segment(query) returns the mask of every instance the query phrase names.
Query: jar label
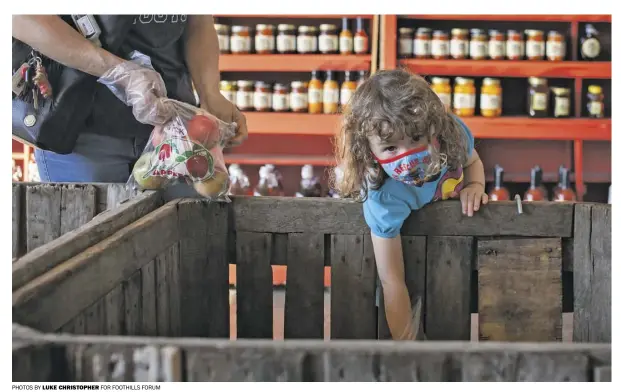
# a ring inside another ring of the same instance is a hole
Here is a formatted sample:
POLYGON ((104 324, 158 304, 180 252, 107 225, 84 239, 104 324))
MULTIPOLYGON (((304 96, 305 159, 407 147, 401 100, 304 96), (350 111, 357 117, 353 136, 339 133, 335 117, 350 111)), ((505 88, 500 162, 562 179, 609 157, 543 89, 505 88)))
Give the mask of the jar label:
POLYGON ((403 38, 399 39, 399 46, 398 51, 399 49, 399 54, 402 55, 411 56, 413 52, 413 40, 411 39, 406 38, 403 38))
POLYGON ((340 104, 343 106, 347 105, 353 94, 355 90, 353 90, 346 88, 342 88, 340 94, 340 104))
POLYGON ((300 93, 292 92, 290 96, 291 102, 290 101, 291 107, 291 109, 295 110, 300 109, 306 109, 308 106, 308 94, 306 93, 300 93))
POLYGON ((546 55, 548 59, 555 58, 560 58, 562 61, 565 57, 566 51, 565 44, 566 43, 562 42, 548 41, 546 47, 546 55))
POLYGON ((448 41, 436 40, 432 40, 431 45, 431 52, 432 56, 437 57, 443 57, 448 55, 449 53, 449 43, 448 41))
POLYGON ((505 42, 503 41, 490 41, 489 44, 489 57, 494 59, 498 59, 506 57, 505 56, 505 42))
POLYGON ((330 88, 324 88, 323 93, 323 100, 324 104, 338 104, 339 102, 339 93, 338 89, 330 88))
POLYGON ((367 37, 361 36, 357 36, 355 37, 354 38, 354 52, 359 54, 366 53, 368 50, 368 41, 367 37))
POLYGON ((251 40, 250 42, 250 37, 232 36, 231 37, 230 42, 231 52, 235 53, 244 52, 249 52, 250 50, 251 40))
POLYGON ((257 110, 261 110, 270 109, 271 107, 271 100, 272 94, 267 92, 256 92, 255 90, 254 97, 254 108, 257 110))
POLYGON ((482 110, 496 110, 501 108, 501 96, 494 94, 481 94, 481 101, 480 106, 482 110))
POLYGON ((474 41, 470 41, 470 57, 479 59, 480 58, 485 58, 487 55, 488 47, 487 42, 474 41))
POLYGON ((454 93, 454 109, 475 109, 475 95, 468 93, 454 93))
POLYGON ((554 114, 558 117, 561 116, 569 116, 570 110, 570 99, 567 97, 556 97, 555 102, 554 114))
POLYGON ((426 56, 430 55, 430 41, 428 40, 415 39, 414 42, 414 54, 417 56, 426 56))
POLYGON ((464 58, 467 56, 468 50, 468 41, 460 39, 452 39, 450 42, 450 53, 453 58, 464 58))
POLYGON ((543 93, 534 93, 532 97, 532 110, 537 111, 546 111, 548 102, 547 99, 547 94, 543 93))
POLYGON ((588 38, 583 42, 581 46, 581 50, 583 57, 590 58, 596 58, 600 53, 601 48, 599 40, 592 38, 588 38))
POLYGON ((522 58, 524 54, 524 48, 523 41, 509 41, 508 40, 506 49, 507 55, 507 57, 511 58, 518 59, 522 58))
POLYGON ((279 35, 277 38, 277 50, 282 53, 295 51, 296 47, 296 36, 292 35, 279 35))
POLYGON ((338 39, 336 35, 321 35, 319 38, 319 51, 322 52, 333 52, 337 51, 338 47, 338 39))
POLYGON ((353 41, 352 37, 348 36, 341 36, 339 39, 339 44, 340 52, 343 53, 348 53, 353 51, 353 41))
POLYGON ((450 108, 451 104, 451 94, 449 93, 436 93, 436 94, 439 98, 445 107, 450 108))
POLYGON ((273 51, 274 47, 274 37, 272 36, 260 35, 256 35, 255 38, 255 51, 259 52, 260 51, 273 51))
POLYGON ((285 111, 289 109, 289 94, 273 94, 272 98, 273 110, 276 111, 285 111))
POLYGON ((595 116, 601 116, 603 111, 603 106, 601 102, 591 102, 588 104, 588 108, 590 115, 595 116))
POLYGON ((544 54, 544 43, 538 41, 528 40, 526 46, 526 56, 530 58, 533 57, 542 57, 544 54))
POLYGON ((313 51, 313 41, 312 37, 306 36, 298 36, 297 39, 297 49, 299 53, 309 53, 313 51))
POLYGON ((235 103, 235 95, 236 95, 234 91, 230 91, 220 90, 221 94, 228 100, 233 103, 235 103))
POLYGON ((253 106, 254 101, 253 100, 253 92, 237 91, 236 98, 236 104, 239 108, 240 110, 244 110, 251 109, 253 106))
POLYGON ((309 88, 308 91, 308 100, 309 104, 313 104, 322 103, 323 101, 323 89, 313 88, 309 88))
POLYGON ((227 35, 218 35, 219 50, 222 52, 228 52, 230 48, 229 47, 229 36, 227 35))

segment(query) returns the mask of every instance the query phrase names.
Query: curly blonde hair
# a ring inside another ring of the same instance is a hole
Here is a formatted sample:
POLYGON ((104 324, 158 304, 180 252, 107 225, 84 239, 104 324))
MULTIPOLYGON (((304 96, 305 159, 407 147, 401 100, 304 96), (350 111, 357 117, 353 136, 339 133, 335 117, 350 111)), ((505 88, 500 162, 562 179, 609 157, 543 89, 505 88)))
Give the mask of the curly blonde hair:
POLYGON ((343 173, 338 182, 333 174, 331 180, 332 185, 342 197, 352 198, 361 201, 365 201, 369 185, 373 190, 381 187, 388 176, 374 158, 369 145, 369 136, 376 135, 385 141, 395 134, 411 137, 427 137, 430 141, 435 138, 439 143, 439 149, 431 146, 431 161, 425 174, 431 175, 437 173, 445 166, 456 168, 467 163, 468 140, 459 123, 448 111, 424 78, 401 69, 379 71, 362 84, 353 95, 345 111, 341 128, 335 139, 335 152, 336 160, 343 173))

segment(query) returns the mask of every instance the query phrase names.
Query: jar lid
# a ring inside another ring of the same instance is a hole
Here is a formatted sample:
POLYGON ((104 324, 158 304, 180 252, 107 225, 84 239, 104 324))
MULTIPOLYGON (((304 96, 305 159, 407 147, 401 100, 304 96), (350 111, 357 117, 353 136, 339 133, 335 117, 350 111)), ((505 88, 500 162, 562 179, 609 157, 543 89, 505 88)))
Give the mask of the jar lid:
POLYGON ((292 81, 291 83, 291 87, 294 88, 298 88, 305 87, 305 82, 301 81, 292 81))
POLYGON ((460 77, 456 77, 455 79, 455 83, 458 84, 473 84, 474 82, 474 80, 470 78, 460 77))
POLYGON ((510 35, 520 35, 521 37, 522 33, 522 32, 518 30, 515 30, 511 29, 507 31, 507 34, 510 35))
POLYGON ((336 25, 332 24, 321 24, 319 27, 320 31, 324 32, 326 31, 335 30, 337 29, 336 25))
POLYGON ((481 35, 485 35, 485 31, 482 29, 474 28, 470 30, 471 34, 471 35, 476 36, 481 35))
POLYGON ((541 30, 537 30, 529 29, 524 32, 529 36, 535 36, 542 35, 545 33, 541 30))
POLYGON ((468 29, 458 28, 453 28, 451 31, 452 34, 455 35, 466 35, 469 33, 468 29))
POLYGON ((562 36, 562 34, 561 34, 557 31, 556 31, 553 30, 548 32, 548 36, 562 36))
POLYGON ((256 30, 271 29, 269 28, 273 29, 274 26, 271 24, 257 24, 256 26, 256 30))
POLYGON ((307 33, 311 31, 310 26, 302 25, 298 27, 298 32, 301 33, 307 33))
POLYGON ((230 81, 225 80, 221 80, 219 84, 220 89, 221 88, 226 87, 232 87, 233 85, 234 84, 230 81))
POLYGON ((257 88, 271 88, 271 85, 268 83, 264 81, 258 81, 254 83, 256 89, 257 88))
POLYGON ((433 36, 448 36, 447 32, 442 30, 437 30, 433 31, 433 36))
POLYGON ((503 35, 505 34, 501 31, 496 29, 490 29, 492 30, 488 30, 490 31, 488 32, 490 36, 495 35, 505 36, 503 35))
POLYGON ((602 93, 602 89, 601 86, 597 85, 589 85, 588 88, 588 92, 592 94, 600 94, 602 93))
POLYGON ((277 28, 279 32, 280 31, 296 30, 294 29, 296 29, 295 25, 289 24, 278 24, 277 28))
POLYGON ((547 79, 543 78, 535 77, 529 77, 528 79, 530 84, 534 86, 541 85, 547 85, 547 79))
POLYGON ((315 32, 317 31, 317 27, 315 26, 309 26, 309 31, 311 32, 315 32))
POLYGON ((486 77, 488 78, 484 78, 482 83, 483 83, 484 86, 487 86, 500 85, 500 80, 496 78, 492 78, 486 77))
POLYGON ((248 26, 245 26, 236 25, 232 26, 232 31, 233 33, 246 32, 250 30, 248 26))
POLYGON ((569 88, 561 87, 554 87, 550 89, 557 95, 565 95, 565 94, 569 95, 570 91, 570 89, 569 88))
POLYGON ((420 33, 424 34, 427 33, 431 32, 431 29, 426 27, 421 27, 417 29, 417 34, 420 33))
POLYGON ((246 80, 238 80, 237 83, 238 86, 241 87, 251 87, 254 85, 254 81, 246 80))
POLYGON ((397 31, 402 34, 413 33, 414 31, 414 29, 409 27, 402 27, 397 31))
POLYGON ((220 24, 214 24, 214 27, 216 31, 227 31, 229 30, 229 26, 228 25, 220 24))
POLYGON ((274 90, 288 90, 288 85, 284 83, 275 83, 274 86, 274 90))
POLYGON ((432 80, 432 84, 448 84, 450 83, 450 79, 449 78, 437 77, 432 77, 431 82, 432 80))

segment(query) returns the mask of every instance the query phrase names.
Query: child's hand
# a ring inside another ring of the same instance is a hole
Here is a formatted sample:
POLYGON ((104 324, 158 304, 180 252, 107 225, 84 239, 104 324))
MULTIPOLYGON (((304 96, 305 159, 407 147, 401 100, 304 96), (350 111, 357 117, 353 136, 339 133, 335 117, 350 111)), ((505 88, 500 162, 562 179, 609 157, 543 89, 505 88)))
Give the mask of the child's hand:
MULTIPOLYGON (((479 210, 481 204, 487 204, 488 200, 488 196, 485 192, 484 186, 481 184, 476 182, 472 182, 465 187, 460 191, 459 195, 462 205, 462 210, 463 214, 467 214, 469 217, 473 216, 474 212, 479 210)), ((450 197, 457 198, 457 194, 458 193, 454 192, 450 197)))

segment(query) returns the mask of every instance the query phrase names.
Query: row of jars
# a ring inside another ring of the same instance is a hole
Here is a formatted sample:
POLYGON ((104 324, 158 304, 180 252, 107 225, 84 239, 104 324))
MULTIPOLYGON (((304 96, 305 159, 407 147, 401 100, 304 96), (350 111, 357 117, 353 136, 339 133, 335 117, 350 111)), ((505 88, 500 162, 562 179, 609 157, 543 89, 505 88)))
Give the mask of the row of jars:
MULTIPOLYGON (((285 54, 312 54, 316 53, 327 54, 367 54, 369 50, 369 44, 368 35, 364 29, 363 19, 359 17, 356 21, 356 28, 355 32, 349 29, 349 18, 343 18, 341 30, 334 24, 321 24, 318 29, 314 26, 308 26, 304 25, 297 27, 291 24, 277 24, 277 34, 272 24, 259 24, 255 25, 254 44, 254 53, 261 54, 270 54, 274 53, 285 54)), ((218 37, 220 53, 247 54, 253 52, 250 26, 215 24, 218 37)))
MULTIPOLYGON (((529 116, 534 117, 554 117, 556 118, 569 117, 571 112, 570 88, 560 87, 550 87, 546 78, 529 77, 528 98, 528 108, 529 116)), ((601 86, 597 85, 589 85, 587 89, 587 96, 586 109, 588 118, 602 118, 605 116, 604 107, 604 95, 601 86)))
POLYGON ((319 114, 336 114, 339 110, 339 106, 344 109, 354 92, 367 78, 367 71, 358 71, 357 80, 353 71, 344 71, 344 82, 339 85, 334 71, 327 70, 325 74, 325 79, 321 79, 320 71, 312 71, 310 81, 294 81, 290 83, 276 83, 272 84, 262 81, 241 80, 235 81, 220 81, 220 91, 228 100, 234 103, 241 111, 280 112, 289 112, 319 114))
POLYGON ((444 30, 433 30, 423 27, 417 29, 414 35, 414 28, 404 27, 399 29, 399 44, 398 53, 401 58, 409 58, 413 57, 421 59, 430 58, 441 60, 446 59, 465 59, 482 60, 486 59, 499 60, 507 59, 512 60, 520 60, 525 57, 529 60, 538 60, 563 61, 566 56, 566 44, 565 37, 557 31, 548 31, 546 41, 544 31, 538 30, 525 30, 526 41, 522 32, 515 30, 510 30, 505 33, 498 30, 491 30, 487 31, 480 29, 468 29, 455 28, 451 30, 451 36, 444 30))

